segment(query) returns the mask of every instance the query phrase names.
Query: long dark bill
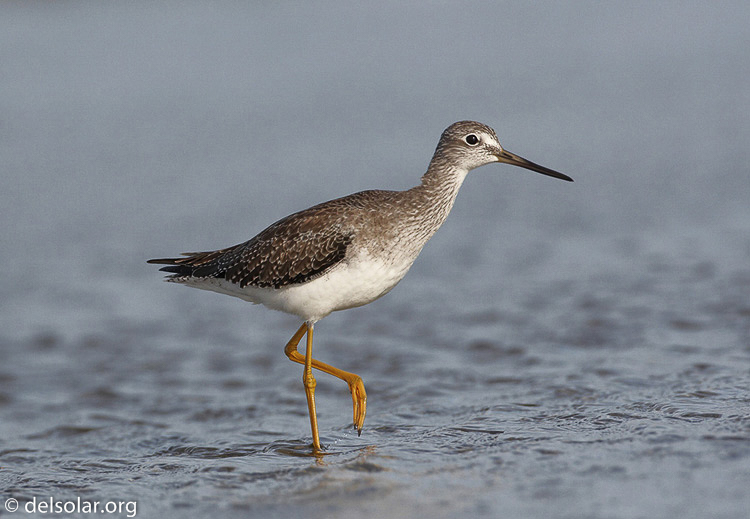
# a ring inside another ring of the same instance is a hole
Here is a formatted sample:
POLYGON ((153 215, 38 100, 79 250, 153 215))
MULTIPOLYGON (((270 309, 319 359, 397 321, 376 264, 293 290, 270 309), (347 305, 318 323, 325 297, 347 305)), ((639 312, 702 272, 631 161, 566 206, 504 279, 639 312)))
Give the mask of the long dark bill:
POLYGON ((503 149, 501 152, 497 153, 498 161, 517 166, 543 174, 549 176, 563 180, 573 182, 572 178, 564 174, 558 172, 537 164, 503 149))

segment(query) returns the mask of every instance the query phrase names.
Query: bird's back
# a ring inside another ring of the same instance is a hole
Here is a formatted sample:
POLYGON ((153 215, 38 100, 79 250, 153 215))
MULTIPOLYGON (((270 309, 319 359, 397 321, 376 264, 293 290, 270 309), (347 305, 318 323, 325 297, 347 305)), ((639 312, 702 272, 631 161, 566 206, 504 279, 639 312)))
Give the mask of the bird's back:
POLYGON ((160 270, 171 273, 170 280, 178 282, 192 278, 220 278, 236 284, 242 289, 247 286, 278 289, 290 285, 305 283, 323 274, 345 258, 349 247, 363 231, 363 226, 375 227, 382 226, 389 220, 385 214, 393 210, 397 192, 371 189, 322 203, 280 219, 246 242, 230 247, 212 251, 185 253, 179 258, 151 259, 149 263, 169 265, 160 270))

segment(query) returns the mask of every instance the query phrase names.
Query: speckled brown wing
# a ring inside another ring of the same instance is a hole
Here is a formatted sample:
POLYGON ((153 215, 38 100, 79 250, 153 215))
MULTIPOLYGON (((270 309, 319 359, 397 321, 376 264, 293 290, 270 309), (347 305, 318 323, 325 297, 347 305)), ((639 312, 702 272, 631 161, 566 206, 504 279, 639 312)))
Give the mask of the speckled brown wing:
POLYGON ((351 207, 336 200, 289 216, 273 224, 249 241, 221 250, 183 254, 182 258, 149 259, 149 263, 171 265, 160 269, 174 274, 178 277, 187 276, 199 278, 223 278, 242 287, 251 286, 266 288, 278 288, 307 282, 323 274, 344 259, 348 247, 352 239, 352 232, 342 224, 347 220, 345 214, 351 207))

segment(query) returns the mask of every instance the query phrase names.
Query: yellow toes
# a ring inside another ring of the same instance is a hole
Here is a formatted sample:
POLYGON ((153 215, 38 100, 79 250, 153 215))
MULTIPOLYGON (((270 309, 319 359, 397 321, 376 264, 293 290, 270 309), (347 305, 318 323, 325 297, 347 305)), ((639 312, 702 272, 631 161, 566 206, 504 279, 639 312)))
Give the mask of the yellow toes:
POLYGON ((366 413, 366 400, 367 400, 365 388, 362 379, 358 376, 356 376, 348 381, 353 401, 353 423, 358 432, 358 435, 361 435, 366 413))

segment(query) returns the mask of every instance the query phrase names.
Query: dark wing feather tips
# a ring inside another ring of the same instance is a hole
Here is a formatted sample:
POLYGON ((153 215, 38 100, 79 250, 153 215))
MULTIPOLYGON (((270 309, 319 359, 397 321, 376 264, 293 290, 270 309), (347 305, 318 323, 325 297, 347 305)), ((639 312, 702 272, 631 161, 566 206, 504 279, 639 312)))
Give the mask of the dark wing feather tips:
POLYGON ((289 216, 273 224, 249 241, 227 248, 214 251, 186 253, 180 258, 151 259, 148 263, 169 265, 159 270, 174 274, 174 278, 186 277, 203 278, 223 278, 242 287, 278 288, 307 282, 323 274, 344 259, 348 247, 352 239, 352 234, 344 229, 339 219, 341 205, 328 203, 325 207, 312 208, 289 216))

